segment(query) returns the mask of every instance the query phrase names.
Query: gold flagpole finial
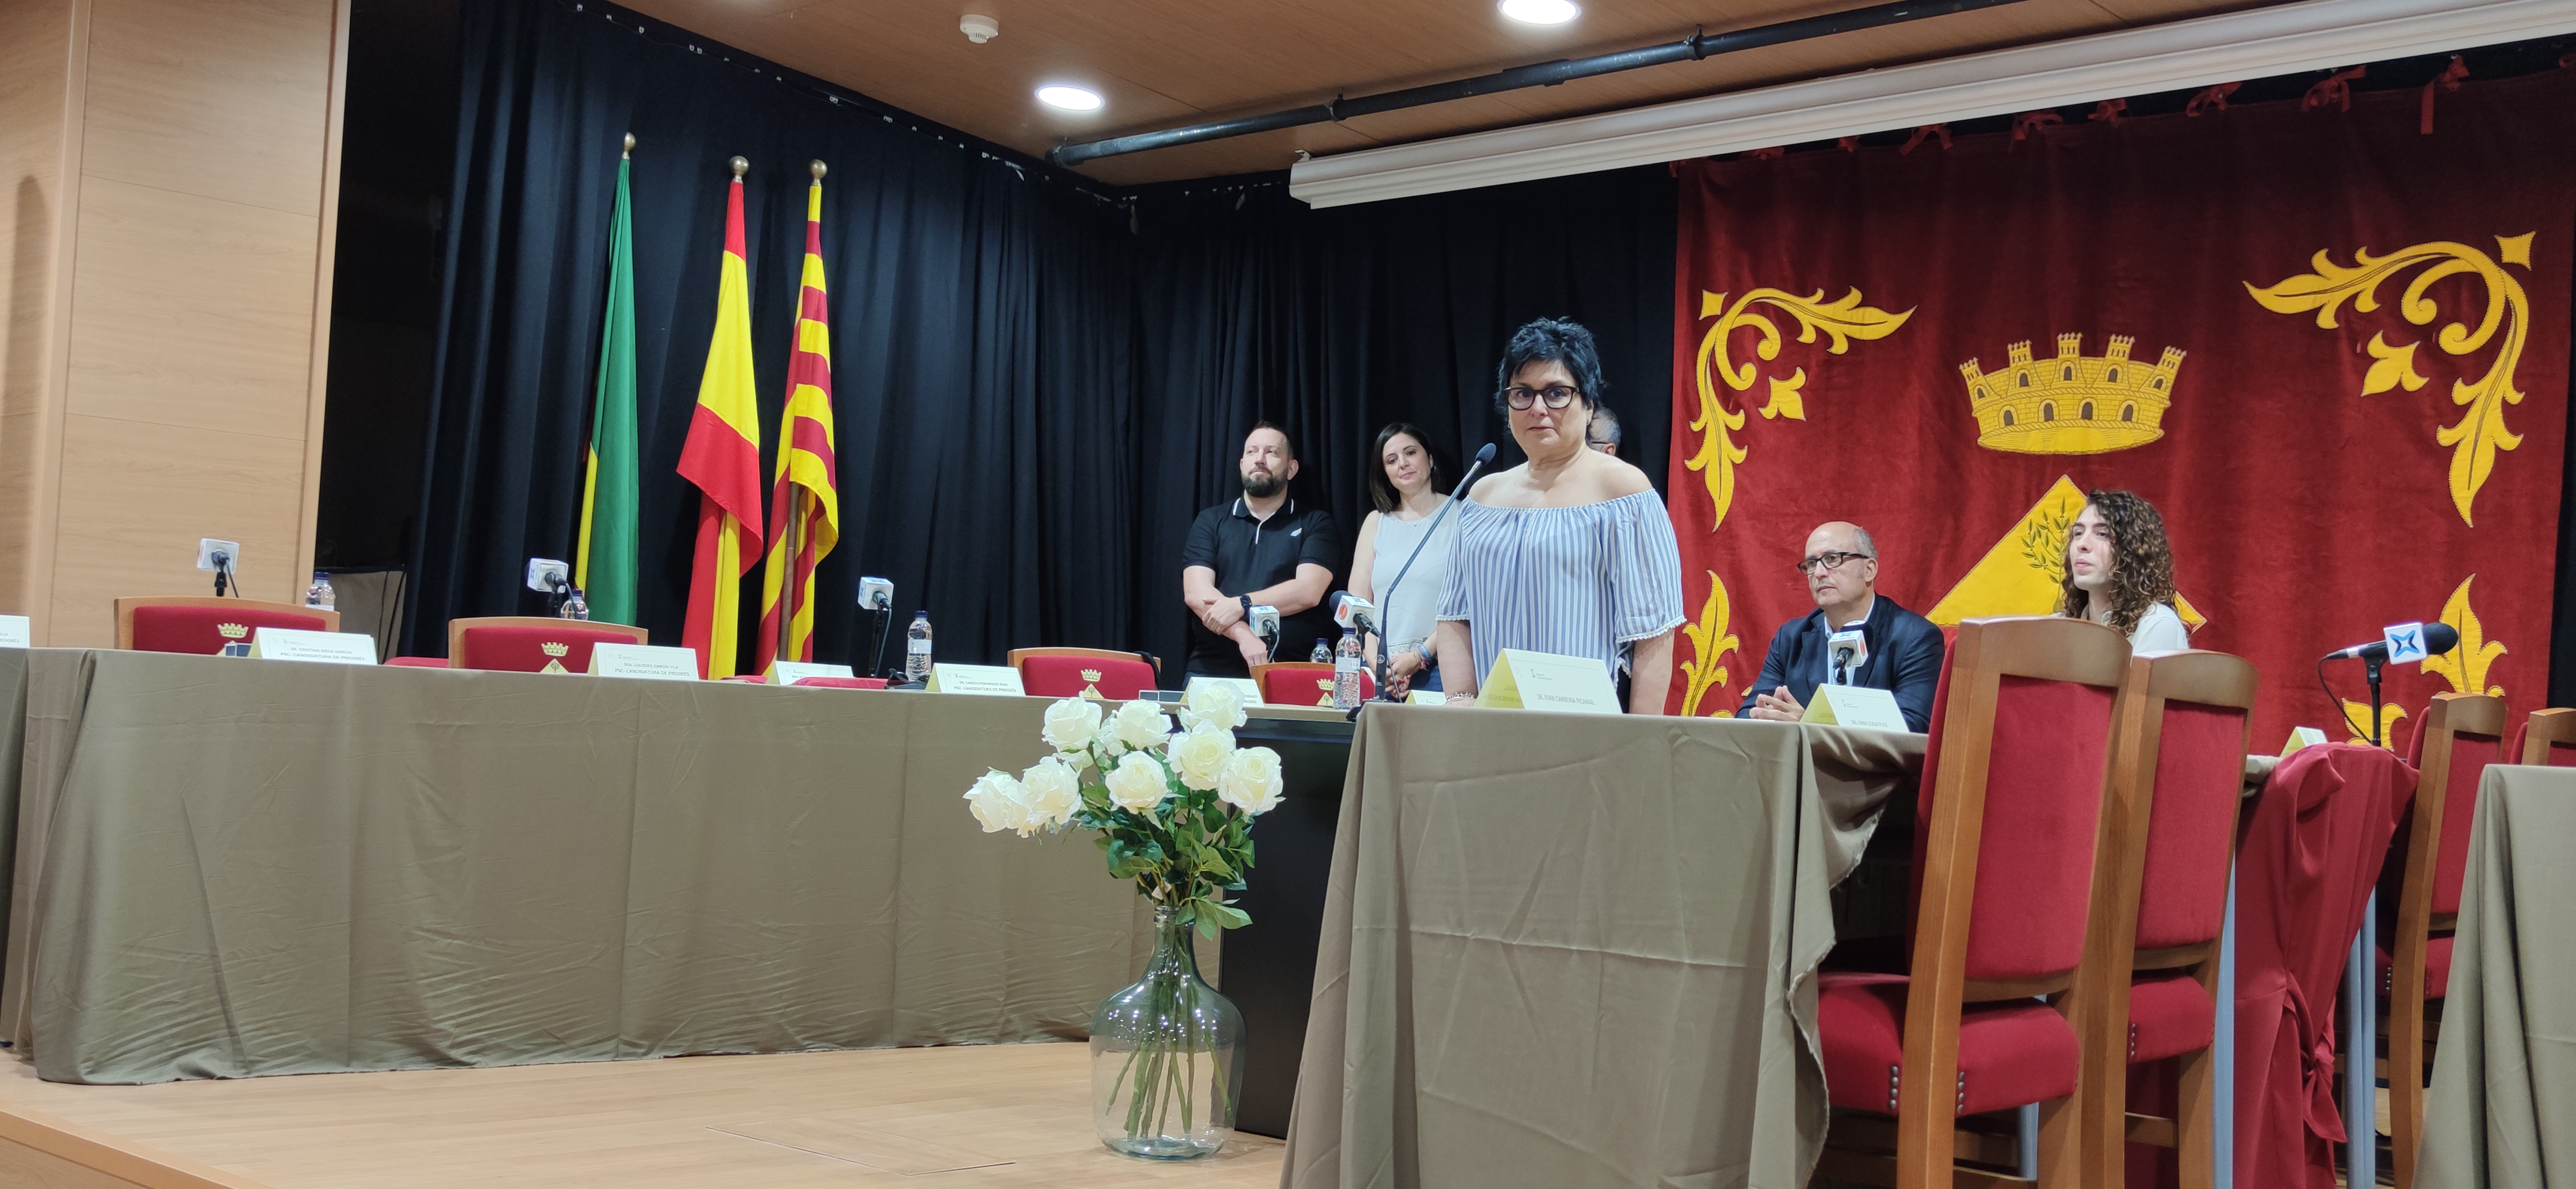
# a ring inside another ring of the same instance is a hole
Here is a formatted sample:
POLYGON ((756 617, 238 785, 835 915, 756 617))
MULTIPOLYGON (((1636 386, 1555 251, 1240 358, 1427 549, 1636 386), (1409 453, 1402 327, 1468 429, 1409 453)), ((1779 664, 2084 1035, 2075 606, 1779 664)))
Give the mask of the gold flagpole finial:
POLYGON ((631 153, 636 144, 636 137, 630 132, 624 135, 622 158, 631 158, 631 153))
POLYGON ((749 162, 741 156, 735 156, 730 159, 729 165, 736 179, 740 179, 747 171, 749 167, 749 162))
POLYGON ((818 182, 824 178, 827 172, 827 165, 817 158, 810 163, 809 168, 813 178, 818 182))

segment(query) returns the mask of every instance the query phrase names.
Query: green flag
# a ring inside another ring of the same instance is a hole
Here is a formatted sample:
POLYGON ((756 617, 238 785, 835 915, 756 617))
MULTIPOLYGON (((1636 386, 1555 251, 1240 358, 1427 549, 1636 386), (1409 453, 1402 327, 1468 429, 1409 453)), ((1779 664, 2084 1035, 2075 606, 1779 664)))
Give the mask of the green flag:
POLYGON ((592 437, 589 445, 575 582, 584 590, 592 619, 630 625, 637 623, 638 484, 634 316, 628 174, 631 162, 621 159, 611 226, 609 278, 605 303, 592 437))

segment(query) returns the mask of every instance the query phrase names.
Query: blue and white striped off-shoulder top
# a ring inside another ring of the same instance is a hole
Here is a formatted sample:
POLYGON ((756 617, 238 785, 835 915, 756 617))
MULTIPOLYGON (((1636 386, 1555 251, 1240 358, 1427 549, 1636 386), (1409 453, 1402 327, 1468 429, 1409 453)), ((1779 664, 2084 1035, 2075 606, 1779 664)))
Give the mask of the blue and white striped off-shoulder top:
POLYGON ((1591 504, 1548 508, 1495 508, 1464 499, 1458 509, 1459 526, 1437 618, 1468 622, 1477 682, 1480 687, 1502 648, 1600 658, 1616 680, 1626 644, 1661 634, 1684 622, 1676 535, 1663 502, 1652 490, 1591 504))

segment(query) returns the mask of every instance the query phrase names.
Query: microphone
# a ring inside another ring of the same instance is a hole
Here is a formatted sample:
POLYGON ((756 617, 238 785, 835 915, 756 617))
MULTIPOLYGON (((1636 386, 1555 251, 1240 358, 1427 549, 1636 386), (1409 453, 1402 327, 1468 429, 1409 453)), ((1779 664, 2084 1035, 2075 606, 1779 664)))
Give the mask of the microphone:
POLYGON ((1344 591, 1334 594, 1334 619, 1337 626, 1347 629, 1354 629, 1363 635, 1375 635, 1380 634, 1375 623, 1376 607, 1369 601, 1344 591))
POLYGON ((1832 634, 1827 642, 1831 652, 1834 684, 1849 685, 1851 672, 1867 660, 1868 648, 1862 629, 1848 628, 1832 634))
POLYGON ((2391 637, 2395 638, 2403 651, 2404 645, 2411 641, 2419 644, 2422 657, 2446 654, 2458 645, 2459 637, 2457 629, 2446 623, 2431 623, 2390 625, 2382 639, 2330 652, 2323 660, 2358 659, 2386 661, 2389 657, 2391 637))
MULTIPOLYGON (((1464 476, 1439 507, 1426 531, 1386 590, 1375 593, 1391 607, 1393 594, 1398 589, 1422 551, 1436 535, 1440 523, 1473 482, 1481 470, 1494 459, 1497 445, 1489 441, 1477 452, 1464 476)), ((1393 701, 1393 692, 1386 678, 1387 652, 1381 647, 1375 680, 1381 698, 1393 701)))

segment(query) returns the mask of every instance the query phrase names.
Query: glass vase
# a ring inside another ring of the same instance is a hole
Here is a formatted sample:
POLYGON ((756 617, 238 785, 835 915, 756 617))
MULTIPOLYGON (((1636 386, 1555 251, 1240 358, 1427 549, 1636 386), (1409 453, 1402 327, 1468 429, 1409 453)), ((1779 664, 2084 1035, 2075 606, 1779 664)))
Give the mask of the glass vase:
POLYGON ((1095 1124, 1103 1144, 1116 1152, 1147 1159, 1186 1160, 1217 1153, 1232 1135, 1242 1078, 1243 1020, 1234 1004, 1200 979, 1195 966, 1190 929, 1170 907, 1155 911, 1156 947, 1140 980, 1103 1001, 1091 1019, 1090 1044, 1095 1124))

